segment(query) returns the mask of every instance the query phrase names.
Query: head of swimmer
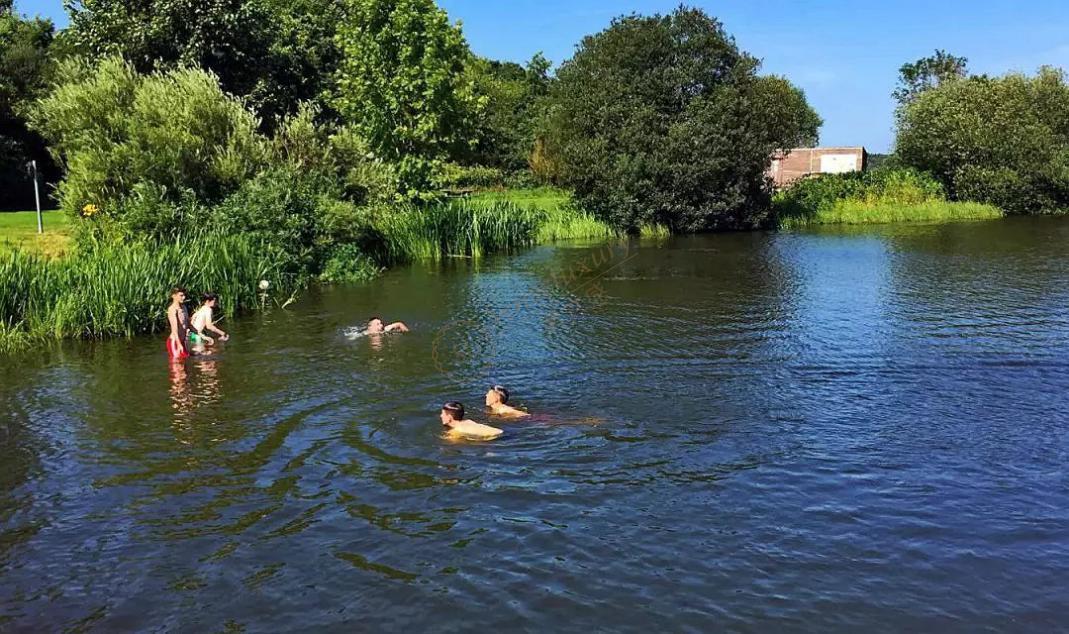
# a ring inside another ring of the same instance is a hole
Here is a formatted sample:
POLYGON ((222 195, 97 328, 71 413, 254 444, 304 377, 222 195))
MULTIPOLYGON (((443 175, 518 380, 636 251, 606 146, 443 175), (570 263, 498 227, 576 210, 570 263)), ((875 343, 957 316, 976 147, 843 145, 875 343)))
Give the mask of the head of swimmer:
POLYGON ((507 404, 509 399, 509 391, 503 386, 499 385, 495 385, 489 389, 485 397, 485 403, 488 408, 498 404, 507 404))
POLYGON ((171 289, 171 293, 170 295, 173 302, 180 304, 185 302, 186 298, 186 293, 185 289, 179 286, 176 286, 171 289))
POLYGON ((385 327, 384 323, 381 318, 377 317, 373 317, 368 321, 367 328, 367 333, 371 334, 382 333, 385 331, 385 327))
POLYGON ((213 308, 217 306, 218 300, 218 295, 214 293, 206 293, 202 295, 202 306, 208 306, 213 308))
POLYGON ((459 402, 449 402, 442 406, 440 414, 440 420, 444 426, 450 426, 454 423, 463 420, 465 416, 465 409, 463 404, 459 402))

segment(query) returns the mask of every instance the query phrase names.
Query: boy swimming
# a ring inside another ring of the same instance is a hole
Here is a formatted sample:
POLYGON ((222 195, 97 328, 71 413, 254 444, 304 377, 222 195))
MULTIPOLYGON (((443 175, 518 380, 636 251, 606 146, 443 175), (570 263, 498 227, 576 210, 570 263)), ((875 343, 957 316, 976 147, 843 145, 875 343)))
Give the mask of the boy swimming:
POLYGON ((404 333, 410 331, 406 324, 400 321, 385 325, 382 319, 374 316, 367 324, 366 334, 377 334, 395 332, 400 332, 404 333))
POLYGON ((184 305, 186 294, 185 289, 176 286, 171 291, 171 303, 166 311, 170 332, 166 345, 169 358, 172 362, 181 361, 190 355, 186 346, 189 329, 189 320, 188 313, 184 305))
POLYGON ((202 304, 194 313, 190 321, 191 328, 189 335, 192 351, 199 353, 204 352, 206 345, 214 345, 215 341, 204 332, 210 331, 216 334, 221 342, 228 340, 230 336, 215 325, 213 319, 213 309, 218 305, 218 296, 213 293, 205 293, 202 297, 202 304))
POLYGON ((440 414, 440 420, 447 429, 450 436, 476 440, 491 440, 503 435, 503 430, 476 422, 465 418, 465 409, 463 404, 458 402, 448 402, 442 408, 440 414))
POLYGON ((512 417, 517 418, 531 416, 526 412, 513 407, 507 404, 509 397, 509 392, 504 386, 498 385, 493 385, 486 394, 485 399, 485 405, 492 414, 505 417, 512 417))

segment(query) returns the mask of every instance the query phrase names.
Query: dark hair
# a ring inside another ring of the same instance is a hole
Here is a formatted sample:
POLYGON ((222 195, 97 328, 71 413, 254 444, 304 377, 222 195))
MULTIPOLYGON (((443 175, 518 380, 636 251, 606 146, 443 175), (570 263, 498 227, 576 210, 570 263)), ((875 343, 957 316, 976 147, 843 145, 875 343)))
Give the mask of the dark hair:
POLYGON ((172 296, 179 293, 186 294, 188 294, 187 293, 186 289, 180 286, 174 286, 171 290, 170 295, 172 296))
POLYGON ((507 403, 509 399, 509 393, 508 389, 503 386, 499 385, 494 385, 491 389, 499 394, 502 400, 502 403, 507 403))
POLYGON ((462 403, 453 401, 445 403, 442 408, 444 411, 448 412, 453 416, 455 420, 462 420, 465 416, 465 408, 462 403))
POLYGON ((212 301, 218 300, 218 295, 214 293, 209 292, 202 295, 202 305, 212 301))

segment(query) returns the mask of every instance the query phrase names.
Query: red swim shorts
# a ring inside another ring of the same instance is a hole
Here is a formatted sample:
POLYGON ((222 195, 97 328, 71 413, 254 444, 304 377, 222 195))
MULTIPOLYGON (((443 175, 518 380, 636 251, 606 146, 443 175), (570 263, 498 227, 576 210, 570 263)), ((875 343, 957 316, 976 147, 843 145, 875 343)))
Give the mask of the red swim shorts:
POLYGON ((181 343, 169 338, 166 341, 166 348, 170 361, 179 361, 188 357, 189 355, 185 348, 181 343))

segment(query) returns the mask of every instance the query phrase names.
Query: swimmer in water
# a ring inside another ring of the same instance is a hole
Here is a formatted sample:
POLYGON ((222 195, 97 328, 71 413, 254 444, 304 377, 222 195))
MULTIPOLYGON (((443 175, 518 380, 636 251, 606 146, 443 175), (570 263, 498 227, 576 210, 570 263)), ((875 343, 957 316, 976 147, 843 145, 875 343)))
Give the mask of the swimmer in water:
POLYGON ((518 418, 531 416, 526 412, 513 407, 507 404, 509 399, 509 391, 503 386, 499 385, 495 385, 486 393, 485 400, 485 404, 490 413, 498 416, 518 418))
POLYGON ((463 404, 458 402, 448 402, 442 408, 440 414, 440 420, 447 429, 450 436, 459 437, 476 440, 491 440, 497 438, 503 434, 503 430, 476 422, 465 418, 465 409, 463 404))
POLYGON ((375 317, 370 319, 367 325, 366 334, 378 334, 396 332, 406 333, 410 331, 406 324, 400 321, 385 325, 381 318, 375 317))

